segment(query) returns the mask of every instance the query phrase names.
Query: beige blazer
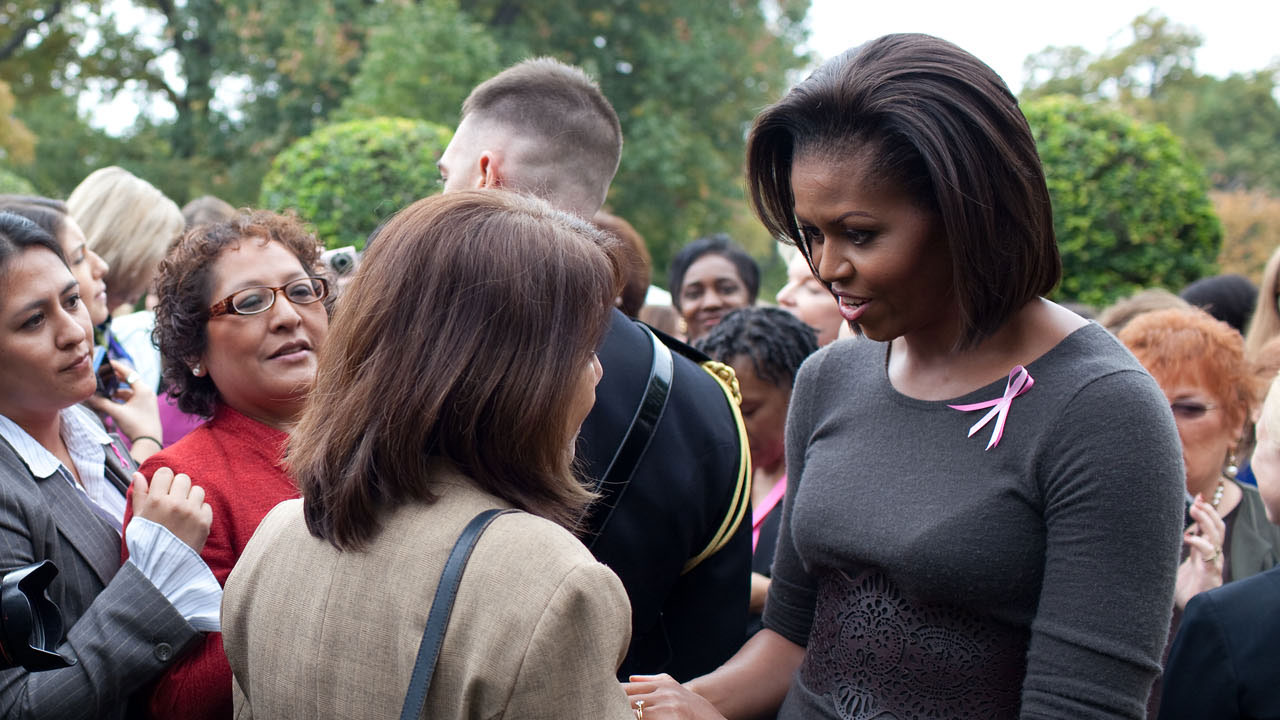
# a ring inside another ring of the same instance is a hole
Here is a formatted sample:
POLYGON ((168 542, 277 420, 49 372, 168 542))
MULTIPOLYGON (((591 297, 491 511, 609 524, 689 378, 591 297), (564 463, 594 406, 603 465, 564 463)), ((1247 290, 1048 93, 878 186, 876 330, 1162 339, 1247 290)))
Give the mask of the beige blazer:
MULTIPOLYGON (((224 645, 234 673, 236 718, 397 718, 400 712, 430 606, 446 557, 466 523, 481 510, 507 505, 478 489, 456 472, 441 470, 439 501, 431 505, 413 504, 392 512, 367 551, 343 552, 307 533, 300 499, 282 502, 263 520, 226 583, 222 614, 224 645)), ((619 579, 558 524, 521 512, 498 517, 479 540, 463 576, 423 715, 432 719, 465 718, 561 719, 598 718, 635 719, 614 674, 630 641, 629 602, 619 579)))

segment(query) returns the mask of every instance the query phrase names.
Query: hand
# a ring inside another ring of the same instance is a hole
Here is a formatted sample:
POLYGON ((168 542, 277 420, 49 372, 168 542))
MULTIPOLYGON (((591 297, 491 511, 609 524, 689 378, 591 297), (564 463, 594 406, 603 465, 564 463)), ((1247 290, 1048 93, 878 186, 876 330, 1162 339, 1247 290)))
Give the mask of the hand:
POLYGON ((133 474, 132 492, 133 516, 142 517, 162 525, 197 552, 201 551, 209 534, 212 518, 212 509, 204 500, 205 494, 203 488, 193 484, 186 474, 174 474, 169 467, 161 467, 155 471, 149 483, 143 475, 137 472, 133 474))
POLYGON ((1201 592, 1221 586, 1223 581, 1224 558, 1222 553, 1225 536, 1225 524, 1213 506, 1197 494, 1189 510, 1194 523, 1184 534, 1183 541, 1190 549, 1189 557, 1178 567, 1175 590, 1175 605, 1180 610, 1185 609, 1186 603, 1193 597, 1201 592))
MULTIPOLYGON (((654 676, 636 675, 630 678, 631 682, 622 684, 634 712, 637 702, 643 702, 643 720, 726 720, 709 701, 675 681, 670 675, 662 674, 654 676)), ((636 712, 637 720, 641 719, 641 712, 636 712)))
MULTIPOLYGON (((95 394, 86 403, 92 410, 111 417, 121 432, 130 439, 146 436, 160 439, 162 432, 157 396, 153 390, 140 383, 135 376, 133 385, 126 380, 137 373, 126 364, 112 360, 111 366, 122 383, 112 398, 105 398, 95 394)), ((130 453, 139 464, 161 449, 151 442, 143 442, 141 446, 130 453)))

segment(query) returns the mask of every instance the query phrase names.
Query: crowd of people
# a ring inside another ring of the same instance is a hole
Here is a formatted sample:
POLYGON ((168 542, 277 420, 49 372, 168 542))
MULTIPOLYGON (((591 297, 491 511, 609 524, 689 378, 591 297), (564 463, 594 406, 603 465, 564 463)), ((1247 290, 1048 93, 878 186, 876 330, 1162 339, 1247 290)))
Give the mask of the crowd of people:
POLYGON ((583 70, 546 58, 521 61, 473 89, 439 165, 444 191, 402 209, 371 233, 358 267, 339 283, 300 217, 200 198, 182 209, 147 182, 115 166, 95 171, 66 199, 0 195, 0 572, 52 560, 61 636, 41 639, 70 665, 0 670, 0 713, 13 718, 447 717, 468 718, 1280 718, 1271 651, 1280 633, 1271 613, 1280 593, 1280 277, 1280 249, 1257 289, 1242 277, 1205 278, 1181 293, 1147 290, 1100 312, 1048 301, 1062 273, 1046 184, 1028 124, 1003 80, 973 55, 931 35, 886 35, 830 60, 756 117, 747 140, 747 194, 766 230, 794 248, 775 305, 760 298, 761 269, 727 234, 708 235, 684 246, 669 266, 670 310, 645 304, 652 261, 636 229, 602 210, 621 158, 622 128, 610 103, 583 70))

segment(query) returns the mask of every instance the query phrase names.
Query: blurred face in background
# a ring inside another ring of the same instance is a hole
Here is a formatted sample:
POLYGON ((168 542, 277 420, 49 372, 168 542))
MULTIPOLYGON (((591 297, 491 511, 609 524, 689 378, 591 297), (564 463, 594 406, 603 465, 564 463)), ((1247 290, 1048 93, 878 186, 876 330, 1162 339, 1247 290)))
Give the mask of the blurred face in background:
POLYGON ((1186 487, 1191 494, 1201 493, 1207 499, 1211 497, 1223 472, 1224 465, 1229 453, 1238 444, 1242 428, 1233 426, 1224 400, 1216 396, 1194 372, 1172 374, 1153 371, 1153 376, 1168 399, 1180 437, 1186 473, 1186 487))
POLYGON ((79 226, 70 216, 66 216, 58 240, 66 257, 70 271, 79 283, 81 298, 94 326, 99 325, 106 321, 109 315, 107 287, 104 278, 109 268, 108 264, 98 255, 88 248, 86 239, 79 226))
POLYGON ((813 274, 804 256, 797 253, 788 265, 786 285, 777 293, 777 303, 816 331, 819 346, 823 346, 837 339, 843 322, 837 300, 813 274))
POLYGON ((784 438, 786 418, 792 388, 776 385, 760 377, 751 358, 745 354, 732 357, 729 363, 737 377, 742 398, 740 407, 749 441, 752 466, 771 472, 784 462, 785 452, 784 438))
POLYGON ((733 310, 750 306, 750 294, 733 261, 723 255, 707 253, 693 261, 685 272, 681 287, 677 289, 680 313, 685 320, 688 340, 691 342, 703 336, 727 314, 733 310))
POLYGON ((1268 519, 1275 524, 1280 524, 1280 439, 1270 425, 1273 418, 1264 416, 1257 426, 1257 444, 1251 462, 1251 467, 1255 476, 1259 493, 1263 500, 1268 519))

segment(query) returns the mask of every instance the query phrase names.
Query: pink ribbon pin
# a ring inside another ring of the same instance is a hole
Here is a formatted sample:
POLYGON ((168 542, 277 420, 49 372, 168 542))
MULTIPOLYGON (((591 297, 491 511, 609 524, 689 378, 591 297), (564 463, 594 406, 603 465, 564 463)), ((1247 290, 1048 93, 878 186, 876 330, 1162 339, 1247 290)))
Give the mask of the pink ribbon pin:
POLYGON ((961 405, 948 405, 953 409, 966 412, 988 408, 991 410, 970 428, 967 437, 971 437, 991 421, 993 417, 997 419, 991 438, 985 449, 989 450, 997 445, 1002 437, 1006 421, 1013 399, 1029 391, 1034 384, 1034 380, 1023 366, 1017 365, 1011 371, 1002 397, 977 403, 961 405))

